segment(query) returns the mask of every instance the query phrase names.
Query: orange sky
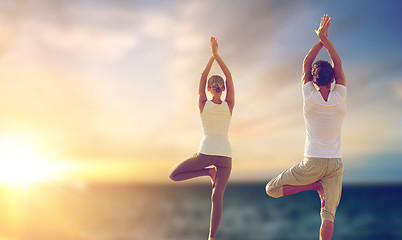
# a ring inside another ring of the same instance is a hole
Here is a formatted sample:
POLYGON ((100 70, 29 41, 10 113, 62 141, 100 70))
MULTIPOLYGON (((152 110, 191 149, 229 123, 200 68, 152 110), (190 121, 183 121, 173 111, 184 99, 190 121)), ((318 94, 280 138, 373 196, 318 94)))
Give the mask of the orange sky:
MULTIPOLYGON (((169 169, 181 160, 196 153, 202 134, 197 105, 197 88, 200 74, 210 56, 209 38, 212 34, 219 40, 219 52, 233 73, 236 91, 236 104, 229 134, 234 154, 232 180, 265 180, 302 159, 304 147, 304 128, 300 82, 301 62, 308 50, 317 40, 314 31, 324 10, 333 18, 330 31, 335 46, 339 49, 348 81, 348 110, 343 129, 343 153, 346 167, 357 168, 367 156, 391 153, 396 156, 402 154, 399 144, 402 140, 401 123, 401 94, 402 84, 399 54, 365 35, 370 31, 385 36, 382 40, 392 47, 393 41, 385 30, 375 25, 369 29, 361 22, 353 22, 350 17, 359 9, 354 5, 345 12, 336 5, 313 5, 296 3, 292 6, 260 2, 254 5, 242 3, 234 4, 215 15, 208 14, 215 8, 210 2, 189 2, 163 6, 141 3, 130 5, 119 1, 98 3, 81 6, 78 2, 42 1, 38 3, 5 1, 0 9, 0 86, 1 91, 0 134, 5 140, 9 136, 28 137, 37 154, 44 157, 52 169, 51 179, 58 181, 89 181, 118 182, 122 181, 167 182, 169 169), (373 46, 385 47, 384 51, 366 51, 373 46), (359 37, 352 29, 362 29, 359 37)), ((390 161, 382 171, 402 168, 390 161)), ((371 6, 366 14, 374 14, 376 7, 371 6)), ((211 74, 222 74, 214 65, 211 74)), ((318 57, 329 60, 324 50, 318 57)), ((370 21, 382 21, 382 17, 374 16, 370 21)))

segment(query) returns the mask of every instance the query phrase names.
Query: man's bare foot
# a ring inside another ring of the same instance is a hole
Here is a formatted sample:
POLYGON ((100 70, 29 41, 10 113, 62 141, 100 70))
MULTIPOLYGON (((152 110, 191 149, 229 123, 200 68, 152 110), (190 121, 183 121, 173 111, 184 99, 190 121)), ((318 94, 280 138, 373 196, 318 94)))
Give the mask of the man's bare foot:
POLYGON ((315 187, 314 189, 318 192, 321 202, 321 207, 322 209, 325 205, 325 196, 324 189, 322 185, 318 180, 316 183, 315 181, 315 187))
POLYGON ((216 167, 212 167, 210 168, 209 169, 209 176, 211 177, 212 189, 214 189, 215 185, 216 178, 217 172, 217 171, 216 167))

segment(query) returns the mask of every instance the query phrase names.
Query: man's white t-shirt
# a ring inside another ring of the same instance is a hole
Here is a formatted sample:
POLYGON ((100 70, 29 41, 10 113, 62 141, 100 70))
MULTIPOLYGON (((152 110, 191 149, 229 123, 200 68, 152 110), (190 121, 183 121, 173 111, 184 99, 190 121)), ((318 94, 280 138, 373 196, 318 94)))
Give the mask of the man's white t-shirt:
POLYGON ((307 157, 332 158, 342 158, 341 147, 341 129, 343 120, 346 110, 346 100, 347 90, 345 86, 336 83, 334 89, 329 94, 327 101, 324 100, 320 92, 316 89, 311 81, 304 85, 302 89, 303 95, 303 108, 306 130, 305 150, 304 155, 307 157))

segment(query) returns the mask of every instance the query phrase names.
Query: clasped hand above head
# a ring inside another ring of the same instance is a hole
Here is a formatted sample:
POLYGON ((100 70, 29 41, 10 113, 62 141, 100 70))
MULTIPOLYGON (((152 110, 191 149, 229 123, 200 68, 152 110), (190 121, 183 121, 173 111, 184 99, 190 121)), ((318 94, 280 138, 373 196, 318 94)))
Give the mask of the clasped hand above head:
POLYGON ((210 43, 211 47, 212 55, 215 57, 218 53, 218 43, 215 37, 211 37, 210 43))
POLYGON ((326 13, 321 19, 320 25, 318 29, 319 30, 315 30, 320 40, 326 38, 328 38, 328 29, 330 25, 330 21, 331 19, 326 13))

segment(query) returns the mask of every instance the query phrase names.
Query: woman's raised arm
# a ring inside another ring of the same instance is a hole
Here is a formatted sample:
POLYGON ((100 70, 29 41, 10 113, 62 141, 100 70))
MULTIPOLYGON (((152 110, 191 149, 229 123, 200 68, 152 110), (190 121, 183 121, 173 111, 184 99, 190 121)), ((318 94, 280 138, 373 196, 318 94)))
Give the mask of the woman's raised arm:
POLYGON ((199 86, 198 94, 199 96, 198 101, 200 113, 202 113, 204 107, 207 100, 206 90, 206 86, 207 78, 212 66, 214 59, 213 55, 209 60, 204 70, 201 75, 199 86))
POLYGON ((226 78, 226 91, 227 91, 225 100, 228 104, 231 113, 232 113, 235 103, 235 99, 234 86, 232 76, 230 71, 218 53, 218 45, 217 40, 213 37, 211 37, 211 46, 212 54, 215 59, 223 72, 226 78))

